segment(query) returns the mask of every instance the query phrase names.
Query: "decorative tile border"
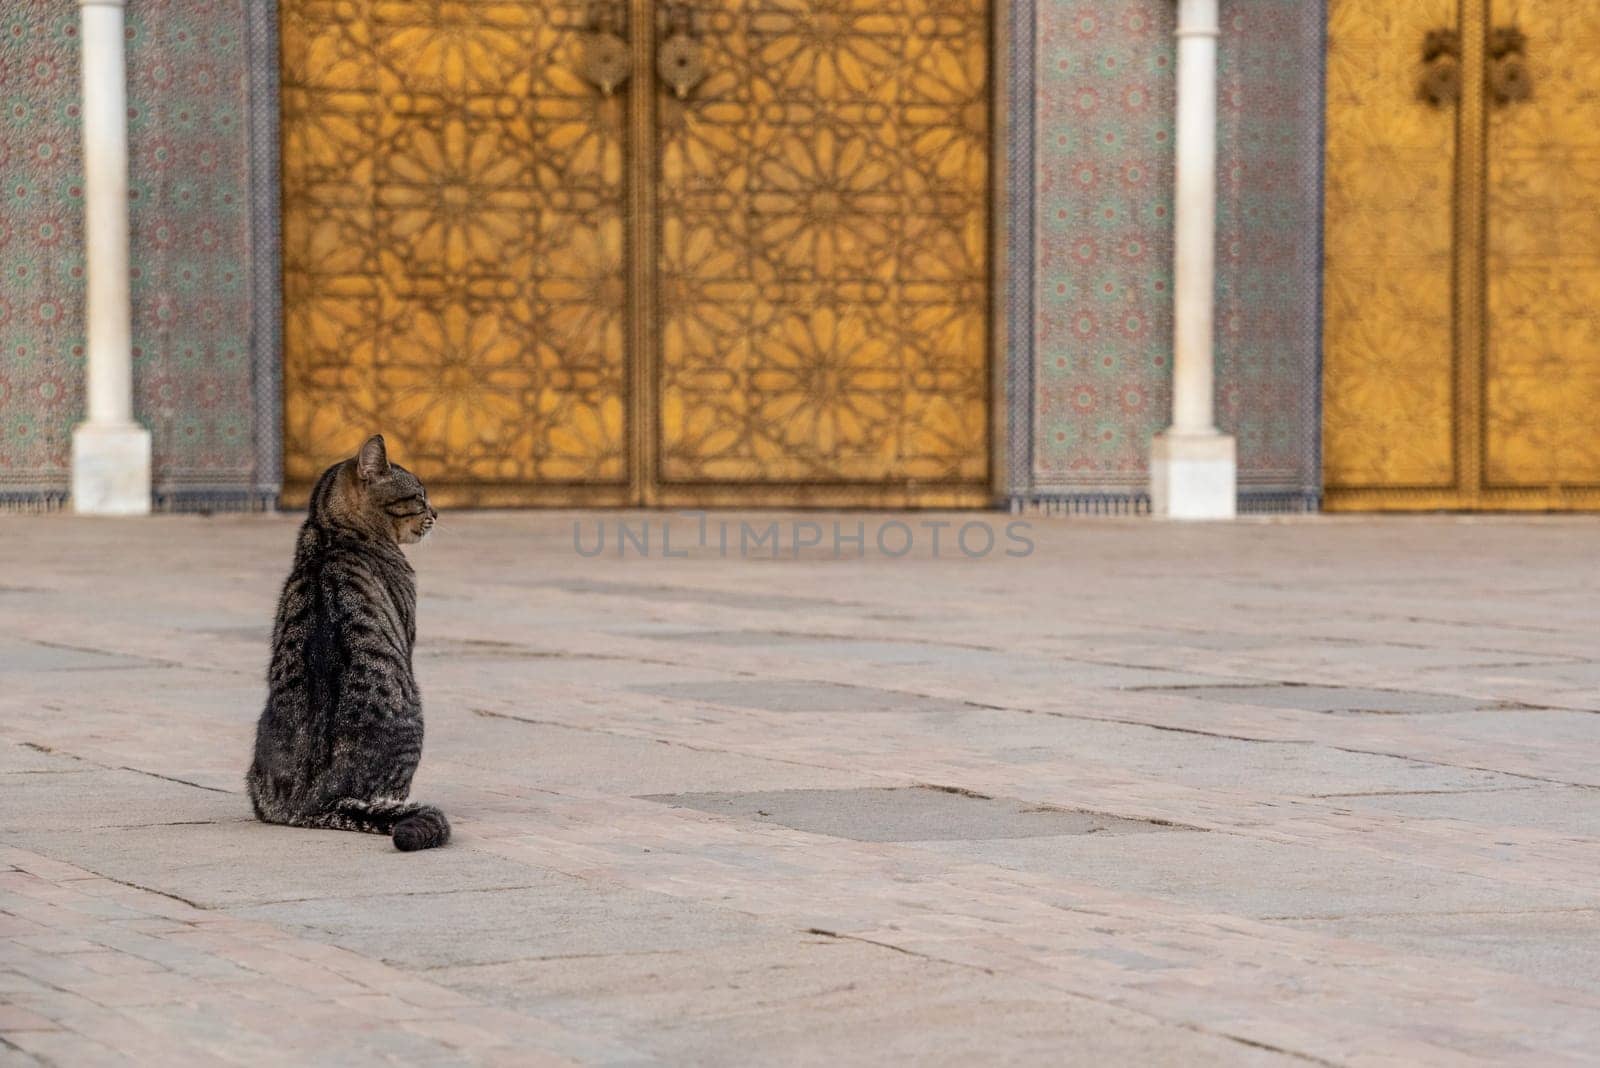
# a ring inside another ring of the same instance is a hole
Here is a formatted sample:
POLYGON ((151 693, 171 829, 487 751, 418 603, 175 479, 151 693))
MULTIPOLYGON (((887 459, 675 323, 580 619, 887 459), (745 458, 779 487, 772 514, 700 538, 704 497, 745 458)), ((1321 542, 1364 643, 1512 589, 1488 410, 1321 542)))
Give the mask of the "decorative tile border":
POLYGON ((1014 503, 1022 498, 1033 484, 1032 461, 1034 369, 1035 201, 1035 40, 1037 15, 1035 0, 994 0, 1004 6, 998 14, 1007 19, 1008 53, 996 67, 1004 84, 996 90, 1004 94, 1009 117, 1005 129, 1006 143, 995 150, 1006 153, 1005 235, 1006 291, 1001 305, 1007 318, 1006 350, 995 357, 1004 361, 1003 381, 1006 394, 1005 488, 1014 503))
POLYGON ((256 470, 253 491, 263 501, 275 503, 282 484, 282 317, 279 58, 277 2, 249 2, 246 27, 249 60, 248 103, 251 250, 250 269, 252 304, 251 343, 255 421, 256 470))

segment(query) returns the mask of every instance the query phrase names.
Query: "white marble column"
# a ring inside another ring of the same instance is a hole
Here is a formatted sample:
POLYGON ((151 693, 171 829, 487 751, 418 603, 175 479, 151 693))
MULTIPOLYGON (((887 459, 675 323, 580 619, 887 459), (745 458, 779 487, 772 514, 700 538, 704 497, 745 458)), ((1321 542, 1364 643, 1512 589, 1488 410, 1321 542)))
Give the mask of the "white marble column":
POLYGON ((151 511, 151 436, 133 417, 129 269, 128 166, 124 18, 124 0, 80 0, 83 95, 82 107, 87 288, 87 420, 74 428, 72 443, 72 500, 78 514, 140 515, 151 511))
POLYGON ((1176 154, 1173 398, 1172 424, 1151 443, 1151 503, 1155 516, 1179 519, 1232 519, 1237 506, 1235 441, 1217 429, 1214 414, 1214 305, 1216 202, 1216 123, 1218 0, 1178 0, 1176 95, 1176 154))

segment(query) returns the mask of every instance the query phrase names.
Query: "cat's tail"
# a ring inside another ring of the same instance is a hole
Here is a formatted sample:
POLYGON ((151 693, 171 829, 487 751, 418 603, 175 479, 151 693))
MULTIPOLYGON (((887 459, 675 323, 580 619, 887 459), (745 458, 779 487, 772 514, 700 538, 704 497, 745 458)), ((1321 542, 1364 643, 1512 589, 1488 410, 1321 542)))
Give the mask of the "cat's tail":
POLYGON ((395 845, 400 851, 414 851, 442 846, 450 839, 450 825, 441 810, 431 805, 387 799, 372 800, 346 798, 335 802, 330 808, 298 821, 303 826, 391 835, 395 845))

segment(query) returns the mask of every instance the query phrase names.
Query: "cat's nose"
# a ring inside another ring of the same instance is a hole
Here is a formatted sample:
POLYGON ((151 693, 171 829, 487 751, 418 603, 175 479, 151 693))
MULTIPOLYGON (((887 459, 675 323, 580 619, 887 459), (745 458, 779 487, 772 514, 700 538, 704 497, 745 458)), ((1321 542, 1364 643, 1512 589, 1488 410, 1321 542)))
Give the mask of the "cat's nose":
POLYGON ((430 505, 428 517, 430 522, 435 521, 438 515, 437 511, 430 505))

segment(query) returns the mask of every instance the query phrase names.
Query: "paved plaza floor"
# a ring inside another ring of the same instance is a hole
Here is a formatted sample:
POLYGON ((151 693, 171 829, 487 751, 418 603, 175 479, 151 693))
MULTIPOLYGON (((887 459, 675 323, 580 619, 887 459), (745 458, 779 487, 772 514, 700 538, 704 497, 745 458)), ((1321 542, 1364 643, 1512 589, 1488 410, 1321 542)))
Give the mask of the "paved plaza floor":
POLYGON ((1303 518, 1192 525, 1038 518, 1009 540, 1006 516, 743 516, 674 519, 666 556, 659 515, 617 513, 447 513, 435 538, 411 552, 420 587, 417 663, 429 730, 415 795, 448 811, 457 837, 447 849, 403 855, 380 837, 268 827, 252 820, 241 787, 263 690, 270 618, 298 517, 0 518, 0 1063, 672 1064, 1158 1065, 1600 1063, 1600 521, 1582 518, 1303 518), (976 518, 997 537, 992 551, 966 553, 953 539, 976 518), (741 519, 763 538, 741 557, 741 519))

